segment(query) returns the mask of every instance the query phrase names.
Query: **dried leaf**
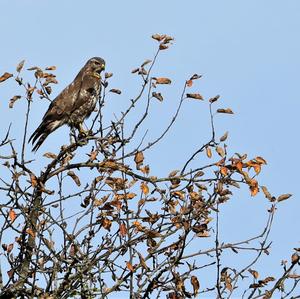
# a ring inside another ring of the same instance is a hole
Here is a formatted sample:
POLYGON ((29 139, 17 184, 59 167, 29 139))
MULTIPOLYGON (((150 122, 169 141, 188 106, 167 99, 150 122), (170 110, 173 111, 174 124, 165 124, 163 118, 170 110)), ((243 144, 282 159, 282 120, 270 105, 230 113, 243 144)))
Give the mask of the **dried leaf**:
POLYGON ((153 36, 152 34, 152 38, 160 42, 161 41, 167 36, 165 35, 157 34, 154 34, 153 36))
POLYGON ((209 102, 212 103, 216 102, 220 97, 220 95, 216 95, 215 97, 209 99, 209 102))
POLYGON ((127 229, 125 224, 123 223, 121 223, 119 227, 119 231, 121 236, 123 237, 126 236, 127 232, 127 229))
POLYGON ((11 77, 13 76, 13 74, 6 72, 0 77, 0 83, 5 81, 11 77))
POLYGON ((196 276, 191 276, 191 283, 193 287, 193 295, 196 296, 197 296, 200 286, 199 282, 196 276))
POLYGON ((134 268, 131 263, 127 262, 126 261, 126 265, 129 271, 133 272, 134 270, 134 268))
POLYGON ((226 109, 217 109, 217 113, 234 114, 232 110, 229 108, 226 109))
POLYGON ((13 250, 14 244, 12 243, 8 245, 6 249, 7 253, 9 253, 13 250))
POLYGON ((27 233, 33 237, 35 237, 35 233, 31 228, 27 228, 29 229, 26 229, 26 233, 27 233))
POLYGON ((267 163, 267 161, 263 158, 259 156, 258 155, 255 159, 258 163, 266 165, 267 163))
POLYGON ((152 96, 156 98, 157 99, 162 102, 163 100, 163 96, 160 94, 162 93, 152 92, 152 96))
POLYGON ((227 138, 228 136, 228 132, 225 132, 223 136, 220 138, 220 142, 224 142, 227 138))
POLYGON ((9 217, 11 222, 15 222, 13 221, 16 219, 16 215, 15 211, 11 208, 9 211, 9 217))
POLYGON ((220 173, 224 176, 226 176, 228 173, 228 168, 224 166, 223 165, 220 169, 220 173))
POLYGON ((138 72, 139 70, 139 68, 136 68, 132 70, 131 73, 133 74, 138 72))
POLYGON ((272 196, 269 192, 266 186, 261 186, 261 188, 265 196, 268 200, 272 200, 272 196))
POLYGON ((257 278, 258 280, 259 274, 256 270, 254 270, 250 269, 248 270, 256 280, 257 278))
POLYGON ((149 192, 149 188, 147 184, 143 182, 142 182, 140 187, 144 195, 147 195, 149 192))
POLYGON ((188 87, 192 87, 193 83, 193 80, 189 79, 191 80, 187 80, 186 83, 186 84, 188 87))
POLYGON ((149 271, 149 268, 146 263, 142 255, 138 252, 137 252, 139 257, 140 263, 140 264, 142 267, 143 268, 147 271, 149 271))
POLYGON ((23 68, 25 61, 26 60, 23 60, 17 65, 16 70, 19 74, 23 68))
POLYGON ((223 158, 225 155, 224 149, 221 147, 217 146, 216 148, 216 152, 223 158))
POLYGON ((195 74, 189 79, 192 80, 196 80, 201 78, 203 76, 201 75, 195 74))
POLYGON ((294 264, 298 263, 300 258, 298 254, 297 253, 293 253, 293 255, 291 257, 291 263, 294 264))
POLYGON ((152 62, 153 61, 148 59, 142 63, 141 67, 143 67, 152 62))
POLYGON ((48 66, 50 67, 46 67, 45 70, 56 70, 56 66, 48 66))
POLYGON ((279 202, 286 200, 292 196, 292 194, 284 194, 280 195, 277 199, 278 203, 279 202))
POLYGON ((168 177, 170 178, 176 176, 177 174, 180 170, 173 170, 173 171, 169 173, 168 177))
POLYGON ((136 164, 136 168, 139 170, 141 165, 143 164, 144 158, 143 152, 139 151, 137 152, 136 152, 134 160, 136 164))
POLYGON ((113 76, 113 73, 107 73, 106 71, 105 75, 105 79, 107 79, 113 76))
POLYGON ((156 80, 156 84, 171 84, 171 80, 168 78, 161 77, 159 78, 154 78, 152 79, 156 80))
POLYGON ((109 91, 113 93, 115 93, 119 95, 121 94, 121 90, 117 89, 110 89, 109 91))
POLYGON ((49 152, 48 152, 43 155, 43 156, 47 158, 56 159, 57 157, 57 155, 53 153, 49 152))
POLYGON ((9 104, 9 108, 13 108, 15 102, 21 98, 21 96, 19 95, 15 95, 14 97, 10 99, 9 104))
POLYGON ((107 230, 110 231, 111 225, 112 225, 112 221, 107 218, 103 218, 101 221, 102 226, 107 230))
POLYGON ((140 167, 140 171, 146 175, 149 175, 150 169, 149 165, 145 165, 144 167, 140 167))
POLYGON ((164 44, 160 44, 159 47, 160 50, 165 50, 169 48, 169 46, 164 44))
POLYGON ((38 184, 37 178, 34 174, 30 174, 30 179, 31 185, 33 188, 37 186, 38 184))
POLYGON ((81 183, 79 177, 72 171, 68 171, 67 175, 71 177, 76 184, 77 186, 81 186, 81 183))
POLYGON ((210 147, 208 145, 206 148, 206 154, 208 158, 211 158, 212 156, 212 152, 210 147))
POLYGON ((204 100, 202 96, 198 93, 187 93, 186 96, 187 98, 191 98, 200 100, 204 100))

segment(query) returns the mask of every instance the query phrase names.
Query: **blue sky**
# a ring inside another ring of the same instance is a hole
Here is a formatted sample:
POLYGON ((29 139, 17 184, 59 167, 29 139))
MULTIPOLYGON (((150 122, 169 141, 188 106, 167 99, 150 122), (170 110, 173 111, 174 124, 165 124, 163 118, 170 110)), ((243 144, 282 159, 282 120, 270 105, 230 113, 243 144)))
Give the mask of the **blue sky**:
MULTIPOLYGON (((107 108, 107 117, 125 106, 138 89, 139 83, 130 71, 155 53, 156 43, 150 38, 153 33, 167 33, 175 38, 174 45, 159 57, 158 65, 154 70, 157 75, 173 78, 172 86, 164 88, 166 96, 165 104, 155 103, 153 110, 154 116, 148 124, 155 136, 169 120, 175 108, 185 79, 196 72, 204 76, 195 87, 206 98, 221 94, 220 107, 231 107, 235 116, 225 116, 217 118, 216 127, 220 137, 225 131, 229 131, 228 145, 231 152, 249 153, 249 157, 262 156, 269 162, 260 176, 260 182, 269 187, 270 192, 277 196, 283 193, 292 193, 294 197, 280 205, 271 236, 273 243, 271 256, 267 258, 269 269, 278 273, 281 259, 289 259, 293 247, 299 247, 298 228, 300 224, 298 199, 299 195, 299 87, 300 51, 299 31, 300 27, 300 2, 296 0, 206 1, 201 0, 187 1, 140 1, 115 1, 1 0, 0 7, 1 48, 0 73, 12 71, 20 60, 26 59, 26 66, 41 66, 56 65, 59 84, 54 89, 53 95, 57 95, 74 77, 88 58, 95 56, 102 56, 107 61, 107 70, 113 72, 112 86, 123 90, 122 96, 111 96, 107 108)), ((207 104, 195 101, 185 103, 178 121, 159 149, 149 152, 147 157, 152 164, 153 171, 163 174, 180 167, 184 161, 196 148, 207 140, 209 125, 207 104)), ((224 209, 221 220, 224 241, 233 241, 246 234, 256 234, 263 225, 267 203, 262 195, 250 199, 247 191, 235 197, 224 209)), ((22 128, 22 121, 15 115, 21 115, 26 103, 17 102, 13 110, 8 109, 8 101, 12 95, 12 85, 8 84, 0 88, 1 129, 5 129, 10 121, 14 120, 13 133, 18 134, 22 128)), ((64 140, 68 129, 63 127, 46 141, 43 151, 55 151, 59 140, 64 140)), ((46 101, 34 105, 32 120, 29 126, 31 132, 35 129, 47 107, 46 101)))

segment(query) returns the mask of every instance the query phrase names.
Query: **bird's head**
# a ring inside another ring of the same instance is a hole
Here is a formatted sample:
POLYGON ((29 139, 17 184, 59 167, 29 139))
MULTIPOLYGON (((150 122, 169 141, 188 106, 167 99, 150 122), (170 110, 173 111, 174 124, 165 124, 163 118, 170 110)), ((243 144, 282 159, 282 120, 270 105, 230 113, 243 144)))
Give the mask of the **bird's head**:
POLYGON ((93 57, 87 61, 86 66, 87 71, 91 72, 95 77, 100 79, 100 74, 105 68, 105 63, 104 59, 103 59, 99 57, 93 57))

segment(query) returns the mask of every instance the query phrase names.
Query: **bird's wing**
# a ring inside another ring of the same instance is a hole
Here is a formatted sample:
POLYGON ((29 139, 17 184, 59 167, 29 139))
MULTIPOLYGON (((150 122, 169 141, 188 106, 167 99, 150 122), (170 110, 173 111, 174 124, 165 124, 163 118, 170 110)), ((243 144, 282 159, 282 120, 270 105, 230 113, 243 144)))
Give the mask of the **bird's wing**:
POLYGON ((83 106, 91 97, 98 97, 101 89, 101 84, 100 77, 96 77, 89 74, 86 74, 88 75, 83 76, 81 82, 80 88, 78 88, 79 92, 78 90, 77 96, 74 98, 74 102, 73 104, 71 113, 76 110, 83 106))

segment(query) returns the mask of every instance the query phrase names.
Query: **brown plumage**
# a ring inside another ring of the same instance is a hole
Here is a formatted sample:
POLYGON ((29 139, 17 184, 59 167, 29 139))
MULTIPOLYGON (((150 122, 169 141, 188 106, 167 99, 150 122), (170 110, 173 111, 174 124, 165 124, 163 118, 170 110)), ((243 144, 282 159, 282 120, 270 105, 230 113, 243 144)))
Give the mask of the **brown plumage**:
POLYGON ((69 85, 53 100, 43 118, 41 123, 29 139, 29 143, 32 139, 32 144, 36 143, 33 148, 33 151, 37 151, 50 133, 51 133, 64 124, 77 128, 81 132, 83 131, 82 124, 85 118, 89 117, 94 110, 101 91, 101 80, 100 73, 105 67, 105 61, 101 58, 95 57, 88 60, 84 67, 80 71, 71 84, 69 85))

